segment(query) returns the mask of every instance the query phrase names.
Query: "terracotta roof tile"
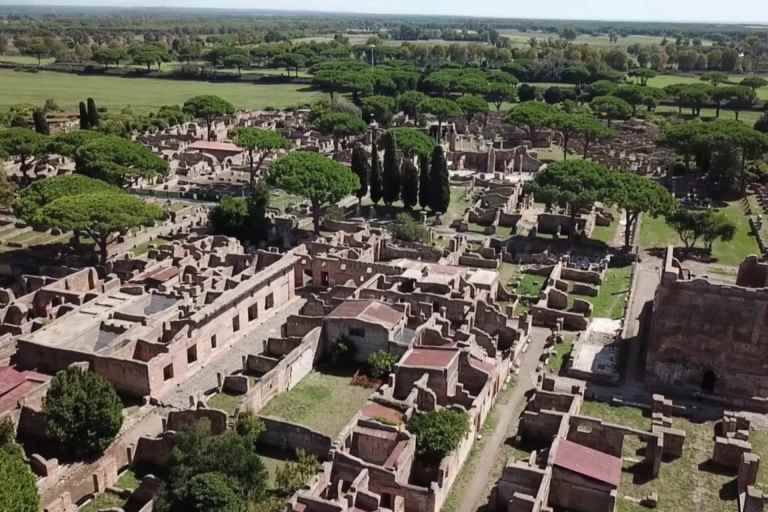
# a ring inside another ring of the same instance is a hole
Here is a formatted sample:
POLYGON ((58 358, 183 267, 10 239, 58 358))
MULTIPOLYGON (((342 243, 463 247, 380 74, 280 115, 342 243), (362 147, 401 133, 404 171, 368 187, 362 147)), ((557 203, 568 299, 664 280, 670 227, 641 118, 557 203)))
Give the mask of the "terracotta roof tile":
POLYGON ((621 471, 622 463, 621 459, 567 440, 561 440, 555 456, 554 465, 592 479, 618 487, 621 479, 621 471))

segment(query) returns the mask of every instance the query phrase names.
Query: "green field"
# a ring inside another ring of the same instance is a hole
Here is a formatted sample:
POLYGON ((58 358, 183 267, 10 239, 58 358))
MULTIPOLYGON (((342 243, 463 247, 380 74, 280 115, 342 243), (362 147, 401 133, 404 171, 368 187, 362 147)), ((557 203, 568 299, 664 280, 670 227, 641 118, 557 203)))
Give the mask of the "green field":
MULTIPOLYGON (((35 56, 17 55, 0 55, 0 62, 8 62, 16 64, 38 64, 38 60, 35 56)), ((49 64, 54 62, 56 60, 53 58, 42 58, 39 63, 43 65, 49 64)))
MULTIPOLYGON (((661 88, 675 84, 681 84, 702 83, 699 77, 695 75, 661 74, 647 81, 649 86, 661 88)), ((768 100, 768 87, 764 87, 757 90, 758 99, 768 100)), ((752 75, 731 75, 729 81, 736 84, 745 78, 752 75)), ((765 79, 768 79, 768 76, 760 76, 765 79)))
POLYGON ((280 108, 311 102, 320 94, 306 90, 305 86, 286 84, 262 85, 235 83, 216 83, 160 79, 89 76, 52 72, 28 73, 2 69, 0 73, 0 111, 18 103, 42 104, 47 98, 53 98, 65 110, 77 110, 78 102, 92 96, 99 105, 115 111, 129 106, 139 112, 153 110, 162 105, 180 104, 192 96, 203 94, 216 94, 228 100, 240 108, 260 109, 270 106, 280 108))
MULTIPOLYGON (((614 43, 610 42, 608 34, 603 34, 598 36, 588 35, 579 35, 573 43, 578 45, 585 44, 592 46, 605 47, 627 47, 634 44, 647 45, 659 45, 664 37, 641 35, 631 35, 627 37, 619 38, 618 42, 614 43)), ((559 35, 554 32, 530 31, 523 32, 519 30, 510 29, 499 31, 502 36, 510 39, 512 44, 516 46, 527 46, 530 39, 534 38, 540 41, 545 41, 550 38, 559 39, 559 35)), ((704 40, 705 45, 712 43, 704 40)))
MULTIPOLYGON (((752 236, 748 220, 740 201, 732 201, 723 210, 736 226, 736 232, 733 240, 727 242, 717 241, 713 244, 712 255, 721 265, 739 265, 747 255, 760 254, 756 239, 752 236)), ((640 232, 640 246, 645 249, 672 246, 682 247, 682 243, 674 230, 667 225, 663 217, 653 218, 645 215, 642 220, 640 232)), ((701 240, 697 246, 703 247, 701 240)))

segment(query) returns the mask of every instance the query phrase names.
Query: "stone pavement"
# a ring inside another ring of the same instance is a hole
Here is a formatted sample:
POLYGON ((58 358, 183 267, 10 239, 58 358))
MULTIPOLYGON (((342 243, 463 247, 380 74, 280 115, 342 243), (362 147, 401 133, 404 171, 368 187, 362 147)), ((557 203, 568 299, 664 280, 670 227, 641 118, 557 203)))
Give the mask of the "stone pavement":
POLYGON ((268 337, 281 337, 281 328, 288 316, 297 314, 307 300, 296 296, 294 300, 275 311, 274 315, 263 323, 243 333, 240 338, 215 357, 204 364, 184 382, 169 390, 160 397, 160 401, 163 405, 183 409, 189 408, 189 397, 193 395, 199 397, 218 385, 217 374, 227 375, 242 368, 242 356, 261 353, 264 342, 268 337))
POLYGON ((526 403, 525 395, 528 390, 536 386, 538 375, 535 371, 544 347, 546 339, 552 331, 547 328, 533 327, 530 344, 521 359, 520 370, 515 380, 514 388, 506 404, 498 404, 500 411, 496 427, 483 447, 481 452, 477 457, 478 463, 462 497, 456 508, 457 512, 473 512, 485 503, 489 486, 490 473, 495 465, 499 454, 513 429, 516 430, 516 421, 526 403))

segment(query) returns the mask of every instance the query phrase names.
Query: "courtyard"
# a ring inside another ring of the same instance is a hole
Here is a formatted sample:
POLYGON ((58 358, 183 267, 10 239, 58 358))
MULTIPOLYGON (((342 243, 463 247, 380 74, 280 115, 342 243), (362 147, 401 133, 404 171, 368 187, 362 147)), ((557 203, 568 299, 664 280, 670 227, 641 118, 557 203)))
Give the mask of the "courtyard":
POLYGON ((352 384, 352 374, 347 372, 329 373, 314 371, 304 378, 295 388, 272 399, 258 414, 265 416, 269 416, 300 424, 334 438, 368 399, 374 390, 352 384))
MULTIPOLYGON (((623 468, 619 497, 640 498, 657 491, 659 499, 657 510, 663 512, 694 510, 701 512, 730 512, 737 510, 736 497, 736 472, 712 465, 711 458, 714 442, 714 422, 709 421, 698 423, 683 418, 671 417, 673 428, 683 429, 687 436, 682 457, 676 460, 666 461, 662 464, 659 477, 648 481, 641 470, 643 443, 632 437, 625 438, 623 468)), ((629 407, 615 407, 604 403, 585 401, 581 409, 581 414, 647 431, 650 421, 640 409, 629 407)), ((749 435, 754 450, 764 461, 768 454, 768 432, 752 430, 749 435)), ((617 503, 617 512, 638 512, 648 510, 629 500, 621 499, 617 503)), ((758 481, 763 488, 768 482, 765 470, 761 469, 758 481)))

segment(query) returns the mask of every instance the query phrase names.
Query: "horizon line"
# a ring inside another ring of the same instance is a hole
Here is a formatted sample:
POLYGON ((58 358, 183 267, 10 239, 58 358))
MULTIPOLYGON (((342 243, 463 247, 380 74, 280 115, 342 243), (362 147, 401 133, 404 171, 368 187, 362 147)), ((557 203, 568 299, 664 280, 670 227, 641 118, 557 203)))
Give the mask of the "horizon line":
POLYGON ((277 13, 293 15, 334 15, 406 17, 448 18, 461 18, 479 20, 524 21, 548 21, 593 22, 644 23, 658 23, 704 25, 730 25, 743 26, 757 30, 763 28, 768 31, 768 19, 763 21, 733 21, 670 19, 666 20, 645 18, 641 19, 603 18, 567 18, 545 17, 505 17, 492 15, 450 14, 433 14, 355 11, 329 11, 309 9, 278 9, 243 7, 220 7, 181 5, 165 6, 156 4, 148 5, 121 5, 69 3, 60 4, 52 3, 40 3, 20 4, 15 2, 7 3, 0 0, 0 7, 9 8, 86 8, 128 10, 133 9, 155 9, 162 10, 183 9, 204 11, 235 12, 254 12, 277 13))

